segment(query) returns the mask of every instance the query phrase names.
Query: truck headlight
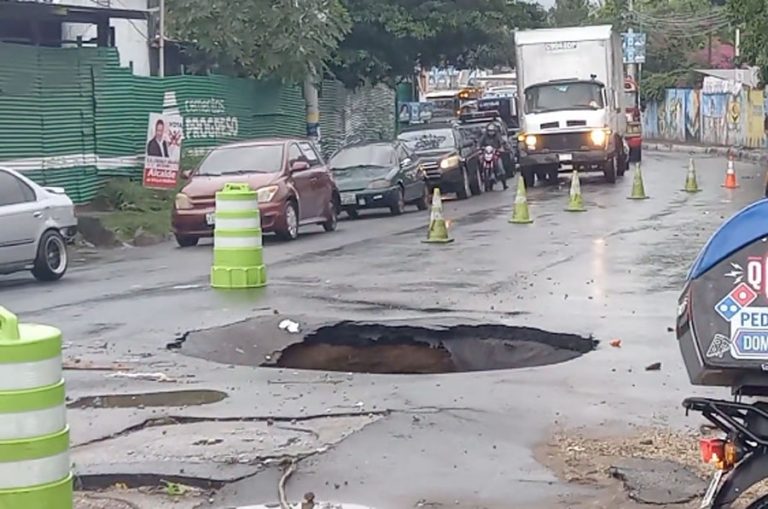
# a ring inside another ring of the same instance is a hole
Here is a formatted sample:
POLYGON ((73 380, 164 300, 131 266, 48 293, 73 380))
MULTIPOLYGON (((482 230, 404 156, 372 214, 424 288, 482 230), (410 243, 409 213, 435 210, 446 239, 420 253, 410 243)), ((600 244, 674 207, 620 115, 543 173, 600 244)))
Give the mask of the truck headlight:
POLYGON ((192 202, 188 195, 182 193, 178 193, 175 198, 175 208, 178 210, 188 210, 193 208, 192 202))
POLYGON ((451 156, 444 159, 440 162, 440 169, 449 169, 458 166, 460 162, 460 158, 457 156, 451 156))
POLYGON ((270 201, 274 198, 278 191, 279 187, 275 185, 269 186, 260 188, 256 190, 257 198, 259 203, 265 203, 270 201))
POLYGON ((604 129, 593 129, 590 133, 590 139, 594 145, 604 145, 607 139, 608 135, 608 131, 604 129))
POLYGON ((532 150, 536 148, 537 140, 536 136, 534 135, 527 135, 524 140, 526 147, 530 150, 532 150))

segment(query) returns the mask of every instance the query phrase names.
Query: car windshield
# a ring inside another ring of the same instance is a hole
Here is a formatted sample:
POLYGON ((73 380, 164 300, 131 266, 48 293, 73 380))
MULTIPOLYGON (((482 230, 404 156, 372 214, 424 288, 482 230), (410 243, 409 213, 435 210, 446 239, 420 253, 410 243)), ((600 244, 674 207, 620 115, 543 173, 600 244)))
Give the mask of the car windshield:
POLYGON ((477 143, 481 138, 484 132, 485 128, 485 124, 479 123, 474 124, 470 124, 459 127, 465 139, 469 139, 477 143))
POLYGON ((203 160, 196 173, 202 175, 215 176, 219 175, 245 173, 276 173, 282 170, 283 164, 283 145, 279 144, 272 145, 262 145, 227 147, 216 148, 203 160))
POLYGON ((596 110, 604 107, 603 95, 602 93, 603 87, 600 83, 579 82, 577 83, 557 83, 538 85, 528 88, 525 92, 525 105, 526 113, 538 113, 561 110, 574 109, 581 109, 596 110))
POLYGON ((329 164, 332 170, 345 170, 354 168, 369 167, 389 167, 394 164, 393 149, 390 145, 366 145, 344 148, 332 157, 329 164))
POLYGON ((430 129, 428 130, 413 131, 401 133, 398 137, 399 140, 403 141, 410 150, 418 152, 422 151, 446 149, 451 149, 455 147, 455 139, 452 129, 430 129))

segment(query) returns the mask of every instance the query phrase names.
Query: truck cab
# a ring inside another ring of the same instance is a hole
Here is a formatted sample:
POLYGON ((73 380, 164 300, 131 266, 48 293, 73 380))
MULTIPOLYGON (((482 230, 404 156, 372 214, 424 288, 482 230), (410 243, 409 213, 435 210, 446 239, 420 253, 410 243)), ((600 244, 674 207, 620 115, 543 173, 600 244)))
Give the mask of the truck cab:
POLYGON ((628 162, 628 149, 625 138, 627 121, 624 110, 623 79, 624 75, 620 39, 609 25, 599 26, 519 31, 515 33, 518 71, 520 133, 517 138, 520 158, 520 168, 527 187, 533 186, 536 179, 552 182, 557 180, 558 173, 576 169, 583 172, 600 171, 611 184, 626 171, 628 162))

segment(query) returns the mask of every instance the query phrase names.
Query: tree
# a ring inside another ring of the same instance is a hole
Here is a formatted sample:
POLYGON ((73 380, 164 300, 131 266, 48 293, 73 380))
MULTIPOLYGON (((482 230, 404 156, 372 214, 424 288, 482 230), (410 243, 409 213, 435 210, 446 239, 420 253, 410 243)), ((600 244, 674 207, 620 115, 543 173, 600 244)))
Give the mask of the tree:
POLYGON ((216 63, 218 68, 232 73, 260 78, 276 76, 285 80, 300 81, 307 75, 309 68, 322 69, 350 27, 349 17, 340 0, 169 0, 166 6, 171 37, 188 42, 216 63))
POLYGON ((479 65, 508 64, 514 61, 512 34, 516 27, 543 26, 547 14, 537 5, 515 0, 392 0, 385 2, 378 0, 343 0, 353 23, 350 33, 341 43, 330 69, 336 77, 352 88, 365 82, 385 82, 393 86, 398 80, 412 75, 416 65, 428 68, 434 65, 454 65, 464 67, 479 65))
POLYGON ((741 57, 742 61, 760 67, 761 79, 764 83, 768 82, 768 6, 764 0, 728 0, 727 7, 730 18, 734 24, 742 29, 740 48, 741 57))
POLYGON ((550 9, 549 14, 550 22, 552 26, 559 27, 577 26, 585 24, 589 19, 591 11, 590 0, 556 0, 555 5, 550 9))

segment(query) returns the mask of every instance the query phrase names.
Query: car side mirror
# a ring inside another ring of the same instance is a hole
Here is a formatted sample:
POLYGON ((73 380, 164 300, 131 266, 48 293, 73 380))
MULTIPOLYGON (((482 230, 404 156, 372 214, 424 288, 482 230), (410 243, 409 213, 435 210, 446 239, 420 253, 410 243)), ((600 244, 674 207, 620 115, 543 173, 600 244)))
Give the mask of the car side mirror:
POLYGON ((413 161, 409 158, 405 158, 407 159, 402 160, 400 164, 402 168, 409 166, 412 162, 413 161))
POLYGON ((192 170, 182 170, 180 175, 183 180, 188 180, 191 178, 192 174, 192 170))
POLYGON ((301 160, 296 160, 298 161, 295 161, 291 164, 290 169, 291 173, 304 171, 310 168, 309 162, 301 160))

